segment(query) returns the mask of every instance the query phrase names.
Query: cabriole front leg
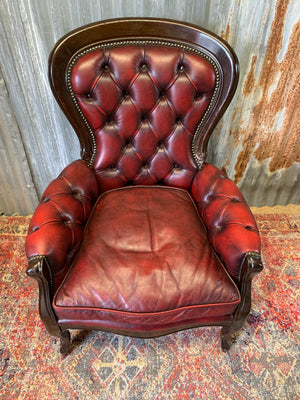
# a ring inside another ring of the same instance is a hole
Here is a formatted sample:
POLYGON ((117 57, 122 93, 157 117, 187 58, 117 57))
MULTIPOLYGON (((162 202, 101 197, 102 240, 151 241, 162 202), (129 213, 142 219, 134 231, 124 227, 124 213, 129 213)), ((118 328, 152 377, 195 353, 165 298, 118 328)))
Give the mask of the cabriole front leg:
POLYGON ((51 268, 45 256, 34 256, 29 260, 29 264, 27 270, 27 275, 33 278, 38 282, 39 292, 39 312, 43 323, 49 333, 54 336, 58 337, 61 341, 60 352, 63 354, 68 354, 70 347, 70 334, 68 330, 62 331, 57 322, 55 314, 52 307, 52 300, 54 289, 54 283, 51 268))
POLYGON ((232 343, 231 339, 232 335, 241 329, 245 322, 250 312, 251 306, 251 286, 253 277, 257 274, 263 270, 263 266, 260 254, 253 252, 249 252, 245 254, 245 255, 241 265, 240 272, 240 283, 239 287, 241 295, 241 301, 235 312, 233 321, 230 325, 222 327, 221 332, 221 340, 222 350, 226 351, 230 349, 232 343))

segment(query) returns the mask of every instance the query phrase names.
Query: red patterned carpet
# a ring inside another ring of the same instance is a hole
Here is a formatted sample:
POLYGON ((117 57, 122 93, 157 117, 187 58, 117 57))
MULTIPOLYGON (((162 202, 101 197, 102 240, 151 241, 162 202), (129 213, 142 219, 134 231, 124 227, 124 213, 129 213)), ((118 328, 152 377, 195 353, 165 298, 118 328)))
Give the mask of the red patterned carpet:
POLYGON ((294 214, 257 214, 256 218, 261 232, 265 270, 255 279, 252 310, 248 324, 238 336, 235 344, 227 355, 220 351, 219 328, 202 328, 175 334, 162 338, 145 340, 129 338, 98 332, 73 332, 73 352, 66 357, 60 355, 58 342, 47 334, 38 316, 37 289, 35 282, 25 276, 26 261, 24 251, 24 240, 29 219, 25 217, 0 217, 0 300, 1 304, 0 325, 1 332, 0 353, 0 399, 42 399, 65 400, 124 399, 128 400, 189 399, 290 399, 300 399, 299 315, 300 249, 300 213, 294 214))

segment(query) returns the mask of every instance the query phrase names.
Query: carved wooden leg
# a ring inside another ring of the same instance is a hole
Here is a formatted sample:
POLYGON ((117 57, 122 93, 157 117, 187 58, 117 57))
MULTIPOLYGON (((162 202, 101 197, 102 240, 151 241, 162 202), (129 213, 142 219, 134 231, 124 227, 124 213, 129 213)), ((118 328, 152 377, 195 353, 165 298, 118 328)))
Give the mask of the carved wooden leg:
POLYGON ((226 352, 230 349, 232 344, 231 339, 231 335, 232 333, 230 327, 226 326, 223 326, 221 330, 221 343, 222 351, 226 352))
POLYGON ((60 327, 56 324, 56 326, 53 324, 50 326, 46 324, 44 319, 41 317, 42 320, 47 330, 51 335, 56 337, 60 339, 60 353, 64 355, 68 354, 70 350, 71 342, 70 336, 70 332, 67 330, 62 331, 60 327))
POLYGON ((221 330, 221 345, 223 351, 228 351, 232 344, 231 340, 231 336, 235 333, 240 330, 246 321, 251 309, 251 286, 253 277, 258 273, 262 271, 263 267, 260 254, 252 252, 248 252, 245 256, 241 265, 240 284, 241 301, 235 312, 233 320, 231 324, 227 326, 223 326, 221 330))
POLYGON ((45 256, 36 256, 30 260, 29 265, 27 270, 27 274, 38 282, 39 290, 39 310, 40 316, 48 332, 52 335, 59 338, 61 341, 60 352, 63 354, 67 354, 70 349, 70 334, 68 330, 63 331, 58 324, 54 311, 52 307, 53 286, 53 282, 51 268, 45 256))
POLYGON ((229 350, 231 348, 232 344, 232 335, 239 331, 242 327, 246 321, 246 317, 244 320, 234 321, 233 321, 231 325, 227 326, 223 326, 221 330, 221 346, 223 351, 225 352, 229 350))
POLYGON ((67 330, 61 332, 61 343, 60 350, 61 354, 68 354, 70 350, 70 346, 71 342, 70 337, 70 332, 67 330))

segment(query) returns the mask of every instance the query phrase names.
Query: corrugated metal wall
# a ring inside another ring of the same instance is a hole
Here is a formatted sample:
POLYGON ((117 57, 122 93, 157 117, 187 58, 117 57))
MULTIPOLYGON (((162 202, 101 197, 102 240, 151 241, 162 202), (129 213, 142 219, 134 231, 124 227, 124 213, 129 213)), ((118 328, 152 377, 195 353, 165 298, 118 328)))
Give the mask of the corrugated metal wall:
POLYGON ((79 157, 79 146, 75 135, 56 103, 50 91, 47 75, 48 55, 56 41, 65 33, 82 25, 102 19, 126 16, 147 16, 173 18, 200 25, 217 33, 227 40, 237 52, 241 66, 241 73, 239 87, 230 107, 216 129, 210 142, 208 160, 224 170, 239 185, 249 203, 256 206, 295 203, 300 203, 299 84, 300 78, 299 52, 300 32, 299 25, 300 1, 293 0, 118 0, 0 0, 0 35, 1 39, 0 56, 0 146, 1 184, 0 213, 33 213, 38 198, 49 182, 70 162, 79 157))

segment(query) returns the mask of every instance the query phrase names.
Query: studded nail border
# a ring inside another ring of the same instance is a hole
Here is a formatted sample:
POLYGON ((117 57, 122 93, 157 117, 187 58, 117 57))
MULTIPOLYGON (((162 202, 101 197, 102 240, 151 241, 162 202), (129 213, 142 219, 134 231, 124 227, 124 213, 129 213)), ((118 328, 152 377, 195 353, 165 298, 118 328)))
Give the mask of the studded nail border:
POLYGON ((222 86, 222 70, 216 58, 204 50, 199 50, 187 45, 171 41, 149 40, 120 40, 122 41, 106 42, 86 48, 73 56, 68 66, 67 73, 67 86, 74 104, 89 132, 92 142, 92 155, 89 161, 89 168, 93 165, 96 155, 97 148, 96 141, 93 130, 83 113, 79 105, 72 87, 71 78, 73 67, 80 58, 89 53, 98 49, 109 48, 130 45, 144 45, 176 47, 186 51, 189 51, 198 55, 206 59, 212 66, 214 68, 216 79, 215 87, 210 102, 195 131, 192 142, 192 154, 198 168, 201 168, 205 158, 204 153, 198 154, 196 148, 197 141, 200 131, 202 125, 205 120, 212 111, 214 105, 215 105, 220 93, 220 89, 222 86))

